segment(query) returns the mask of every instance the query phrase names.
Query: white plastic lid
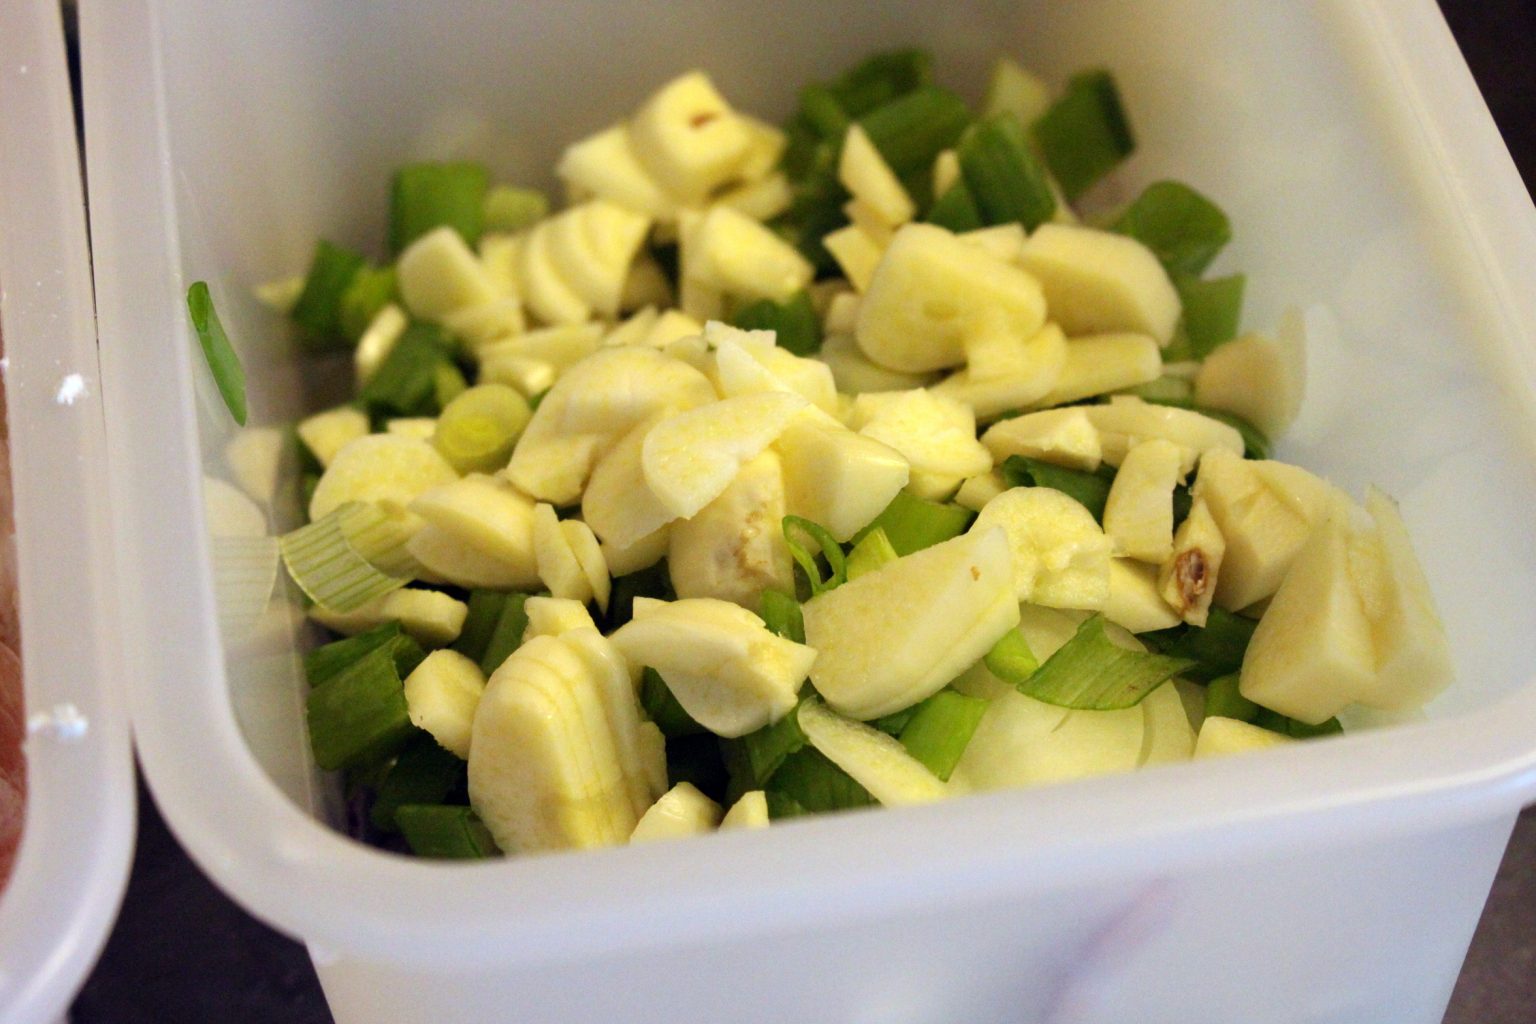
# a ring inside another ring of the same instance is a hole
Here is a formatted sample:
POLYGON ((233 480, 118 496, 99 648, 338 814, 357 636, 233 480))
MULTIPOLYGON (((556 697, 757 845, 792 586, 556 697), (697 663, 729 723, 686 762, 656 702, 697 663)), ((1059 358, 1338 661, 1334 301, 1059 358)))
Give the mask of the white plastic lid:
POLYGON ((102 947, 123 895, 134 832, 135 802, 129 728, 125 704, 113 670, 117 647, 105 489, 104 436, 83 188, 59 4, 54 0, 20 0, 0 5, 0 315, 8 361, 6 378, 18 548, 25 701, 32 733, 26 743, 28 791, 24 832, 13 875, 0 898, 0 1007, 7 1022, 48 1022, 61 1017, 102 947))

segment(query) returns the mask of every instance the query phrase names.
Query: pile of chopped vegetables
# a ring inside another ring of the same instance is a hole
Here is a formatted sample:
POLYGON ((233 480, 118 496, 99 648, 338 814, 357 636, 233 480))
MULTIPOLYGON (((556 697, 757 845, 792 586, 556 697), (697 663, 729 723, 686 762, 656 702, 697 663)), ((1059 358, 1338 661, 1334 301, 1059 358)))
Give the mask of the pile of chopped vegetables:
POLYGON ((315 621, 343 636, 308 655, 308 721, 315 761, 368 801, 366 836, 432 857, 476 857, 667 838, 873 804, 907 804, 1250 750, 1339 731, 1336 715, 1352 703, 1392 711, 1420 706, 1450 682, 1444 635, 1394 503, 1373 490, 1362 505, 1309 471, 1268 458, 1301 403, 1304 362, 1299 328, 1238 335, 1244 277, 1206 274, 1231 233, 1219 206, 1184 183, 1157 181, 1124 207, 1084 219, 1097 184, 1133 151, 1132 128, 1111 75, 1091 70, 1055 89, 1004 59, 979 110, 933 82, 925 52, 875 54, 833 81, 809 84, 782 130, 735 110, 700 71, 667 82, 626 119, 572 144, 558 161, 566 207, 467 163, 411 164, 394 175, 387 263, 323 241, 305 278, 265 289, 314 351, 351 350, 357 398, 300 422, 308 523, 282 538, 282 556, 315 621))

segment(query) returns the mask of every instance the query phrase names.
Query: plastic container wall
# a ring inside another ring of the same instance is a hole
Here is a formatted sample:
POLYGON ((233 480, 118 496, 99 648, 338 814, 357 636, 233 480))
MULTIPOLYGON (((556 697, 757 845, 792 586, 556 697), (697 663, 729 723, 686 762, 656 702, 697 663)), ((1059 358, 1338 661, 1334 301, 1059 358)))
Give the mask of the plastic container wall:
POLYGON ((0 900, 0 1020, 10 1024, 45 1024, 60 1018, 97 957, 121 901, 133 839, 135 794, 126 705, 117 664, 101 400, 81 172, 59 5, 48 0, 22 0, 0 6, 0 325, 8 355, 5 371, 17 533, 24 689, 28 714, 38 727, 25 744, 29 789, 23 837, 14 873, 0 900), (78 388, 65 383, 78 374, 78 388))
POLYGON ((144 769, 173 828, 208 872, 255 913, 309 942, 340 1021, 426 1021, 516 1011, 522 1019, 953 1020, 1437 1021, 1517 809, 1536 789, 1536 687, 1521 646, 1536 599, 1536 553, 1524 513, 1536 499, 1536 302, 1514 274, 1536 263, 1536 217, 1438 13, 1429 1, 1266 5, 1094 3, 667 5, 633 3, 373 5, 366 13, 304 3, 129 1, 82 12, 92 217, 122 581, 134 594, 125 664, 144 769), (1187 180, 1227 208, 1238 236, 1215 269, 1248 272, 1247 324, 1268 329, 1288 306, 1303 306, 1311 339, 1311 395, 1282 452, 1358 493, 1372 481, 1398 496, 1447 620, 1461 681, 1420 722, 1257 756, 894 812, 843 816, 669 846, 471 865, 416 864, 352 844, 321 823, 333 809, 306 762, 294 626, 279 613, 248 635, 221 643, 200 477, 221 474, 230 428, 190 342, 180 301, 187 282, 206 277, 248 363, 256 423, 279 424, 324 384, 302 380, 276 321, 248 298, 252 285, 302 269, 317 235, 372 248, 381 239, 389 170, 409 158, 477 156, 504 179, 544 184, 559 146, 620 116, 649 88, 686 67, 703 66, 742 109, 779 117, 804 79, 827 76, 869 49, 918 42, 933 49, 940 79, 976 96, 995 54, 1008 51, 1056 81, 1087 65, 1114 68, 1142 144, 1104 204, 1165 176, 1187 180), (1221 950, 1232 984, 1210 984, 1210 951, 1221 950))

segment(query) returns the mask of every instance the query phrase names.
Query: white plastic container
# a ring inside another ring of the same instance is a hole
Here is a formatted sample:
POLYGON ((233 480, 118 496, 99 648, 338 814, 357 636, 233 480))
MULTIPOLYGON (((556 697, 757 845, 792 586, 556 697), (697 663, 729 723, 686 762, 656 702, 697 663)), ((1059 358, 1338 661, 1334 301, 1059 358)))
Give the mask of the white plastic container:
POLYGON ((47 1024, 60 1018, 98 955, 122 897, 133 839, 135 795, 125 692, 118 683, 109 509, 105 501, 105 448, 80 160, 58 4, 42 0, 0 4, 0 325, 8 354, 5 372, 17 530, 25 701, 39 727, 25 744, 29 788, 23 838, 13 876, 0 899, 0 1021, 9 1024, 47 1024), (65 377, 77 373, 84 390, 71 404, 57 401, 65 377))
POLYGON ((1335 3, 825 3, 311 4, 125 0, 82 10, 91 212, 126 642, 124 668, 143 767, 172 827, 206 871, 255 914, 308 942, 338 1021, 731 1021, 1430 1022, 1439 1020, 1518 807, 1536 792, 1536 687, 1527 653, 1536 589, 1529 509, 1536 505, 1536 291, 1519 278, 1536 265, 1536 217, 1452 40, 1431 0, 1341 0, 1335 3), (388 172, 412 157, 477 156, 508 181, 544 181, 560 144, 612 120, 672 72, 703 65, 741 108, 778 117, 802 80, 832 73, 872 48, 916 42, 934 49, 940 78, 975 95, 1000 50, 1057 79, 1088 65, 1115 69, 1142 145, 1120 180, 1125 195, 1161 176, 1181 177, 1219 199, 1238 234, 1220 266, 1249 273, 1248 324, 1267 327, 1291 304, 1308 309, 1313 381, 1304 418, 1281 452, 1358 492, 1373 481, 1399 497, 1447 620, 1461 680, 1418 723, 1247 757, 895 812, 837 816, 672 845, 466 865, 416 863, 353 844, 324 822, 336 809, 305 760, 295 629, 278 620, 226 651, 219 636, 198 477, 215 474, 230 427, 192 345, 181 300, 188 282, 206 277, 248 363, 256 422, 278 422, 302 408, 301 376, 272 319, 248 298, 251 285, 303 268, 316 235, 374 247, 382 237, 388 172))

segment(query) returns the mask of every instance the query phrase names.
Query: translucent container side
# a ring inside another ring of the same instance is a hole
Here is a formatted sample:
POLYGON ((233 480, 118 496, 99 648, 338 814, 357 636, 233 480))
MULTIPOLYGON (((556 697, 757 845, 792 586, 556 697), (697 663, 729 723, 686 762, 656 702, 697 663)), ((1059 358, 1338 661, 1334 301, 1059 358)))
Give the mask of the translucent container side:
POLYGON ((14 875, 0 900, 0 1017, 7 1022, 50 1022, 59 1019, 99 953, 122 898, 133 840, 135 794, 126 701, 117 665, 102 413, 82 181, 59 5, 48 0, 25 0, 0 7, 0 323, 7 351, 6 384, 18 547, 24 693, 33 731, 25 746, 29 787, 23 838, 14 875))
POLYGON ((125 623, 125 670, 143 767, 174 830, 208 872, 257 914, 332 954, 465 970, 475 963, 515 964, 877 914, 886 906, 935 907, 961 894, 1045 892, 1142 871, 1177 872, 1265 851, 1381 841, 1502 818, 1536 792, 1536 687, 1520 643, 1536 600, 1536 552, 1523 513, 1536 499, 1532 436, 1536 311, 1508 277, 1454 268, 1536 266, 1536 218, 1432 3, 1046 5, 1042 3, 669 5, 664 19, 647 3, 372 5, 364 12, 298 2, 131 0, 82 10, 91 211, 125 623), (413 863, 350 843, 318 820, 329 806, 304 753, 295 623, 281 613, 238 643, 221 644, 201 477, 222 475, 230 428, 192 346, 180 300, 188 282, 206 277, 249 367, 255 422, 272 425, 297 412, 311 384, 282 345, 280 326, 249 297, 253 285, 303 269, 316 235, 365 246, 380 237, 388 170, 422 155, 480 157, 505 179, 543 182, 560 144, 620 116, 647 87, 686 67, 705 66, 740 107, 775 118, 789 109, 795 83, 832 73, 859 52, 916 41, 934 49, 941 78, 975 96, 996 53, 1014 53, 1055 81, 1086 65, 1114 68, 1143 145, 1115 185, 1094 198, 1109 205, 1158 177, 1181 177, 1222 201, 1238 231, 1217 269, 1249 274, 1248 324, 1267 329, 1286 308, 1303 305, 1311 337, 1313 396, 1281 455, 1316 468, 1358 494, 1372 480, 1399 497, 1451 630, 1461 681, 1420 723, 1252 757, 889 813, 837 817, 687 844, 465 866, 413 863))

